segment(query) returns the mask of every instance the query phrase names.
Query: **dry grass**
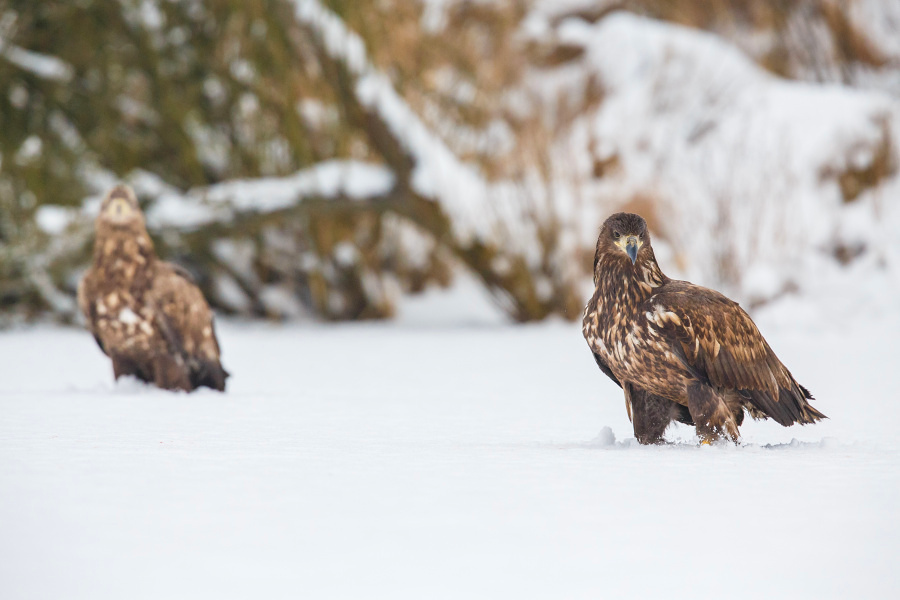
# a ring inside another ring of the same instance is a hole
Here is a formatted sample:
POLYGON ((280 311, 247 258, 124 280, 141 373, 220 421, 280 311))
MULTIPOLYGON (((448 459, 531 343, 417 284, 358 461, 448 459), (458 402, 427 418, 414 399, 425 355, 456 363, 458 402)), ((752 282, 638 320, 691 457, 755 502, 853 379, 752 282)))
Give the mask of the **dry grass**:
POLYGON ((870 160, 864 164, 856 164, 848 157, 843 166, 826 168, 821 174, 821 179, 835 179, 840 189, 843 201, 849 203, 856 201, 865 191, 878 187, 882 182, 896 174, 898 169, 898 158, 894 152, 894 143, 888 121, 884 119, 879 125, 881 132, 881 138, 871 150, 870 160))
POLYGON ((763 68, 783 77, 804 79, 812 77, 828 80, 832 71, 838 73, 841 81, 851 82, 857 67, 878 69, 888 65, 888 60, 869 38, 866 31, 852 20, 850 12, 852 3, 840 0, 623 0, 622 7, 633 12, 686 26, 712 31, 741 45, 747 32, 771 34, 768 45, 760 49, 758 35, 754 44, 742 45, 763 68), (818 34, 824 32, 824 40, 818 34))
POLYGON ((866 32, 851 20, 848 13, 848 2, 821 1, 819 5, 819 11, 832 35, 838 59, 841 63, 857 63, 877 68, 885 66, 888 62, 886 58, 866 36, 866 32))

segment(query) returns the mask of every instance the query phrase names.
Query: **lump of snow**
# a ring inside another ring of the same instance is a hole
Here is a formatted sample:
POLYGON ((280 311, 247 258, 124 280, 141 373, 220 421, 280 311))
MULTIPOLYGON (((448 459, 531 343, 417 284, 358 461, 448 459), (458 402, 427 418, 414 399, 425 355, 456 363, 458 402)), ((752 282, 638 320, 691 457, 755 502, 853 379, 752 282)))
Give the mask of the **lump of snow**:
POLYGON ((592 441, 592 445, 603 447, 610 447, 615 445, 616 441, 615 434, 609 426, 604 426, 592 441))
POLYGON ((352 244, 348 242, 340 242, 335 247, 333 252, 336 262, 343 267, 350 267, 357 261, 358 253, 356 247, 352 244))
POLYGON ((15 159, 18 164, 23 165, 29 164, 41 156, 43 148, 43 142, 39 136, 32 135, 25 139, 18 150, 15 155, 15 159))
POLYGON ((293 293, 288 289, 282 286, 270 285, 263 288, 258 297, 269 314, 278 318, 296 318, 300 316, 304 313, 304 309, 293 293))
POLYGON ((42 205, 37 210, 35 216, 35 220, 39 228, 46 233, 52 235, 56 235, 62 233, 73 219, 73 211, 66 207, 55 205, 42 205))
POLYGON ((33 74, 39 78, 66 83, 73 77, 74 69, 66 62, 56 57, 31 51, 14 45, 5 46, 0 39, 0 56, 20 68, 33 74))
POLYGON ((175 194, 166 194, 157 198, 147 213, 147 223, 152 227, 176 226, 187 229, 197 228, 216 220, 215 213, 208 207, 200 204, 198 199, 183 196, 175 194))
POLYGON ((223 273, 218 273, 214 280, 214 284, 215 296, 221 303, 235 311, 242 312, 249 310, 251 305, 250 301, 238 283, 230 275, 223 273))

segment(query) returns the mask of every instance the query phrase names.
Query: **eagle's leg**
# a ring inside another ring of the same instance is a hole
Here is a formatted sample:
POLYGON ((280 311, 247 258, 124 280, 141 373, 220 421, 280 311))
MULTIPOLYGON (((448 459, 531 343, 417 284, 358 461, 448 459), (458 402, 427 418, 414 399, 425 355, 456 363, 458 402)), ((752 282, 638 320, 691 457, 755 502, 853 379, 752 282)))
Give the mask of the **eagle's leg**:
POLYGON ((177 390, 192 391, 193 387, 188 376, 188 371, 182 360, 167 353, 160 353, 153 360, 154 384, 161 388, 171 390, 177 390))
POLYGON ((720 395, 711 387, 705 383, 697 382, 688 386, 687 390, 688 402, 688 409, 696 426, 697 433, 702 442, 711 442, 717 440, 723 435, 727 435, 732 441, 737 442, 739 437, 738 425, 734 412, 720 395))
POLYGON ((117 381, 121 376, 138 375, 138 371, 133 362, 120 356, 113 356, 112 361, 114 377, 117 381))
POLYGON ((642 444, 659 444, 664 443, 663 435, 672 420, 676 418, 676 406, 673 402, 627 383, 624 388, 630 408, 630 414, 633 424, 635 438, 642 444))

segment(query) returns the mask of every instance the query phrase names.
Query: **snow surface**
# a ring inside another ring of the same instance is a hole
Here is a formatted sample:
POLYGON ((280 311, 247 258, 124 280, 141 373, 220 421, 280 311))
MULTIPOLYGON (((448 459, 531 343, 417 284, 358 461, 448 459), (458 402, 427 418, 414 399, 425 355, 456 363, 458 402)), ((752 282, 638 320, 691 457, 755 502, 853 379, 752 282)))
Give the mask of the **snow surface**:
POLYGON ((679 426, 668 433, 675 445, 647 448, 634 443, 620 391, 597 370, 575 324, 506 325, 479 298, 457 290, 456 321, 426 322, 427 309, 440 306, 433 296, 404 306, 397 324, 279 326, 225 322, 218 327, 226 366, 233 374, 227 392, 166 393, 128 379, 113 385, 110 366, 87 333, 76 329, 36 328, 0 334, 0 587, 3 598, 567 598, 646 597, 809 598, 893 598, 898 582, 900 461, 897 347, 900 318, 829 328, 785 324, 791 310, 772 308, 757 320, 778 354, 819 398, 815 405, 832 418, 818 425, 786 429, 770 422, 744 424, 742 445, 698 446, 690 428, 679 426))

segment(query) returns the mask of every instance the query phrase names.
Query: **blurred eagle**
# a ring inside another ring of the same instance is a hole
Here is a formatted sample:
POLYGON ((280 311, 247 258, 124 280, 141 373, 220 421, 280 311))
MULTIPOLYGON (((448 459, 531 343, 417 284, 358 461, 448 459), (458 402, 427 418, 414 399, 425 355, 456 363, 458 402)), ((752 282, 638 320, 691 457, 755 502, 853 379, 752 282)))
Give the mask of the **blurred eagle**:
POLYGON ((583 333, 600 369, 623 389, 628 413, 639 443, 662 443, 664 430, 674 420, 695 426, 702 443, 726 436, 737 443, 745 409, 754 418, 771 418, 784 426, 813 423, 826 417, 810 405, 811 393, 798 383, 774 353, 749 316, 736 303, 714 291, 687 282, 669 279, 661 272, 654 255, 646 222, 636 214, 618 213, 609 217, 602 227, 596 247, 593 278, 596 289, 584 312, 583 333))
POLYGON ((112 361, 114 376, 132 375, 165 389, 191 391, 203 385, 224 392, 227 373, 220 364, 220 352, 214 329, 213 315, 201 292, 184 269, 157 258, 135 195, 129 187, 120 185, 112 189, 105 197, 95 224, 95 239, 92 265, 80 282, 78 289, 78 303, 100 348, 112 361))

